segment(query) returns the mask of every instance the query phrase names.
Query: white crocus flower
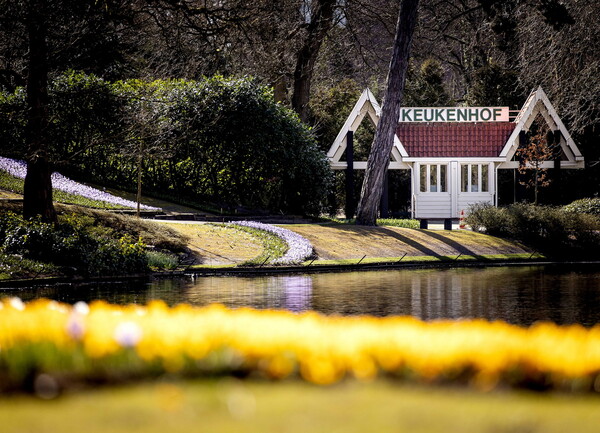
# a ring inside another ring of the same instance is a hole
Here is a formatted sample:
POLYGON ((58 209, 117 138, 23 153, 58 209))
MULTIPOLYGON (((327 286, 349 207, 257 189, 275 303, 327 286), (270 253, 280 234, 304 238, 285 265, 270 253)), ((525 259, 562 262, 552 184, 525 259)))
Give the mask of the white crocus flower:
MULTIPOLYGON (((137 204, 135 202, 118 197, 104 191, 101 191, 95 188, 78 183, 56 172, 51 175, 53 188, 72 194, 95 200, 131 208, 136 208, 137 204)), ((8 158, 0 157, 0 170, 4 170, 13 176, 19 178, 24 179, 27 172, 27 167, 25 161, 13 160, 8 158)), ((140 208, 148 210, 161 210, 158 208, 141 204, 140 208)))
POLYGON ((232 224, 253 228, 271 233, 282 239, 287 244, 288 249, 284 256, 272 261, 273 264, 297 264, 302 262, 312 255, 313 251, 313 246, 306 238, 290 230, 268 224, 252 221, 239 221, 232 224))

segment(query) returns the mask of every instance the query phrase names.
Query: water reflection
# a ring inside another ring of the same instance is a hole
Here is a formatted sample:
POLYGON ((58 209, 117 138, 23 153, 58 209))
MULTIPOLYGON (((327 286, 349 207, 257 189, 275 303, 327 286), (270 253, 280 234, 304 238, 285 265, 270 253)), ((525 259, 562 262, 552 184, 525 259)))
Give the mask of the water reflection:
POLYGON ((313 285, 313 279, 309 276, 248 277, 203 277, 190 280, 170 280, 161 282, 165 284, 172 284, 177 286, 175 295, 170 290, 171 296, 160 297, 171 303, 186 302, 196 305, 206 305, 214 303, 220 303, 233 308, 247 306, 262 309, 270 308, 275 309, 285 309, 297 312, 305 311, 311 309, 311 300, 313 285))
POLYGON ((141 283, 125 283, 72 285, 0 291, 0 296, 13 294, 28 300, 39 297, 46 297, 66 302, 87 301, 103 299, 113 303, 145 303, 153 299, 161 299, 172 305, 183 302, 199 305, 220 303, 233 308, 242 307, 286 309, 296 312, 315 310, 321 313, 347 315, 366 314, 379 316, 398 315, 411 315, 427 320, 446 318, 484 318, 490 320, 502 320, 525 326, 540 320, 550 320, 561 324, 580 323, 589 326, 600 322, 600 309, 596 308, 600 300, 600 271, 586 267, 534 267, 471 268, 440 270, 405 270, 243 278, 239 277, 211 277, 172 279, 141 283))
POLYGON ((300 312, 308 310, 311 308, 312 285, 312 278, 308 276, 288 276, 283 278, 283 285, 285 297, 285 309, 295 312, 300 312))

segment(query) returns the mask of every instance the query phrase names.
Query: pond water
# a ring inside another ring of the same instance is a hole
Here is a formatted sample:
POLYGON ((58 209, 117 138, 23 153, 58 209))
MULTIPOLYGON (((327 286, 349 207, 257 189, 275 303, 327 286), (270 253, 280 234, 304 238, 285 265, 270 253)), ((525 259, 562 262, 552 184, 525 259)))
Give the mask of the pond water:
POLYGON ((312 310, 325 314, 352 315, 366 314, 379 316, 398 315, 411 315, 426 320, 446 318, 483 318, 489 320, 502 320, 515 324, 526 326, 541 320, 549 320, 561 324, 579 323, 589 327, 600 322, 600 267, 592 265, 534 266, 376 271, 303 275, 241 277, 190 277, 149 281, 76 284, 68 284, 17 289, 0 289, 0 296, 18 296, 25 301, 41 297, 45 297, 70 303, 103 299, 111 303, 144 303, 158 298, 170 304, 187 303, 199 306, 220 303, 233 308, 245 306, 260 308, 287 309, 296 312, 312 310))

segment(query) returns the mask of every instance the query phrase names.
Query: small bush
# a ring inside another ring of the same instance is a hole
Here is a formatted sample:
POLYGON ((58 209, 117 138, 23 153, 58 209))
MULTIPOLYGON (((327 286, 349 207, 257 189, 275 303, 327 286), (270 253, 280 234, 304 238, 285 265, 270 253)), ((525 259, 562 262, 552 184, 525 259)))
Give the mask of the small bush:
POLYGON ((509 227, 510 221, 509 216, 505 208, 500 208, 486 204, 476 204, 471 207, 465 219, 465 223, 469 225, 474 231, 483 232, 495 236, 510 236, 510 231, 509 227))
POLYGON ((175 255, 162 252, 158 251, 153 251, 151 250, 146 252, 146 256, 148 264, 151 269, 161 269, 172 270, 176 269, 179 264, 179 260, 175 255))
MULTIPOLYGON (((163 225, 133 217, 99 210, 62 205, 56 205, 59 221, 56 226, 42 223, 38 221, 26 221, 19 215, 22 211, 22 203, 0 203, 0 265, 12 269, 15 276, 36 274, 33 272, 20 272, 14 265, 14 260, 8 261, 7 257, 13 257, 49 265, 41 268, 41 275, 59 274, 100 275, 115 275, 146 272, 151 265, 153 270, 172 269, 179 261, 178 256, 188 254, 187 242, 188 238, 163 225), (164 255, 160 258, 154 254, 147 255, 148 251, 159 252, 164 255)), ((11 271, 5 269, 3 278, 11 275, 11 271)))
POLYGON ((31 259, 39 259, 53 256, 53 246, 55 239, 54 229, 52 225, 35 221, 29 221, 21 224, 8 231, 4 240, 3 247, 4 251, 9 254, 19 254, 31 259))
POLYGON ((91 272, 99 274, 127 274, 145 272, 148 268, 148 263, 145 250, 145 244, 139 239, 135 242, 130 236, 126 235, 117 241, 109 240, 100 244, 97 254, 92 255, 93 260, 90 264, 91 272))
POLYGON ((20 224, 21 220, 17 214, 12 211, 7 211, 5 212, 0 212, 0 244, 2 244, 6 237, 7 233, 11 231, 20 224))
POLYGON ((600 198, 587 198, 583 199, 577 200, 563 207, 565 211, 573 213, 581 213, 594 215, 600 217, 600 198))

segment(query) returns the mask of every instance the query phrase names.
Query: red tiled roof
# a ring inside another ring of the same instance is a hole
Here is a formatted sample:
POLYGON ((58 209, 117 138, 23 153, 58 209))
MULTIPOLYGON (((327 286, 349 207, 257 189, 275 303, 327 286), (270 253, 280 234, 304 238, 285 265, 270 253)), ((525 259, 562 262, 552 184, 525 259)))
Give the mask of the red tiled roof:
POLYGON ((462 122, 460 123, 400 123, 397 128, 397 134, 409 157, 497 157, 500 153, 517 124, 510 122, 490 122, 474 123, 462 122))

